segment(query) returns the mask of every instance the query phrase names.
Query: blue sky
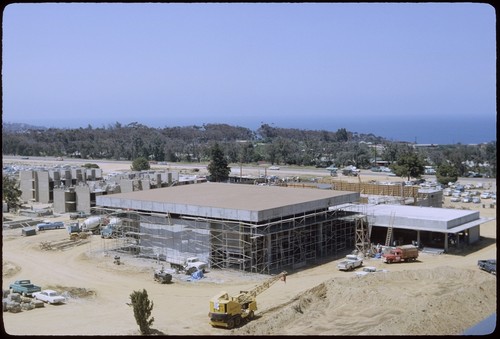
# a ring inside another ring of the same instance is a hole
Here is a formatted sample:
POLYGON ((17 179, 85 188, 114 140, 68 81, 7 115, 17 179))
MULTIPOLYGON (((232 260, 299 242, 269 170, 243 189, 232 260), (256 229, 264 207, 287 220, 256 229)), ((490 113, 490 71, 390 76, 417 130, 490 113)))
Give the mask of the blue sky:
POLYGON ((3 11, 2 118, 3 122, 20 122, 49 127, 98 127, 135 122, 154 127, 181 126, 222 123, 256 129, 264 122, 277 127, 335 131, 341 128, 360 133, 372 133, 389 139, 425 143, 478 143, 496 140, 496 10, 488 4, 474 3, 258 3, 156 3, 119 4, 77 3, 9 4, 3 11))

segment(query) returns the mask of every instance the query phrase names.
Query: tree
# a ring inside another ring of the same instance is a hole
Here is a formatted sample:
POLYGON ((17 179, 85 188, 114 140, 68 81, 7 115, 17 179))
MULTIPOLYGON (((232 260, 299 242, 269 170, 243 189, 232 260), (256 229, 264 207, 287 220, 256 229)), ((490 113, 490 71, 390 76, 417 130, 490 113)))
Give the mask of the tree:
POLYGON ((136 171, 149 170, 150 168, 149 160, 143 157, 139 157, 139 158, 134 159, 132 163, 131 170, 136 171))
POLYGON ((450 182, 456 182, 458 178, 458 172, 456 168, 451 164, 447 162, 443 162, 437 169, 436 174, 437 181, 441 184, 446 185, 450 182))
POLYGON ((19 184, 16 179, 7 176, 3 176, 3 180, 2 195, 3 199, 7 204, 9 209, 13 209, 15 210, 22 206, 21 198, 22 192, 19 188, 19 184))
POLYGON ((141 334, 151 334, 151 326, 154 321, 154 316, 150 320, 151 313, 153 309, 154 303, 149 300, 147 291, 144 289, 141 291, 135 291, 130 295, 131 303, 127 305, 134 307, 133 308, 134 316, 138 325, 140 329, 141 334))
POLYGON ((412 178, 420 178, 423 173, 424 175, 425 169, 424 162, 418 154, 410 150, 407 150, 397 159, 396 164, 391 165, 390 167, 394 173, 398 176, 403 177, 407 177, 408 181, 412 178))
POLYGON ((341 128, 337 130, 336 135, 336 140, 339 142, 347 142, 349 139, 348 133, 346 129, 345 128, 341 128))
POLYGON ((231 169, 230 168, 223 152, 218 143, 214 143, 216 144, 211 148, 210 152, 211 156, 211 160, 207 168, 211 177, 212 181, 219 182, 224 182, 228 180, 231 169))

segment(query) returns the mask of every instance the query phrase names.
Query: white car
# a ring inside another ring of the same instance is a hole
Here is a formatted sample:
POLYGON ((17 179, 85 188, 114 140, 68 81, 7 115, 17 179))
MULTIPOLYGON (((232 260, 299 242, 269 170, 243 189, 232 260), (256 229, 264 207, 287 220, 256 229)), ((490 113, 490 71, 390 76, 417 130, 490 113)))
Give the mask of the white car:
POLYGON ((448 189, 444 189, 446 190, 443 190, 443 195, 446 196, 450 196, 452 195, 452 191, 448 189))
POLYGON ((33 297, 38 300, 51 304, 61 304, 66 302, 66 298, 57 292, 53 290, 41 290, 43 291, 33 293, 33 297))
POLYGON ((480 196, 480 198, 484 199, 488 199, 491 198, 491 193, 487 192, 483 192, 480 196))
POLYGON ((278 170, 281 168, 278 166, 271 166, 267 169, 272 170, 278 170))
POLYGON ((452 202, 460 202, 460 197, 453 197, 449 200, 452 202))

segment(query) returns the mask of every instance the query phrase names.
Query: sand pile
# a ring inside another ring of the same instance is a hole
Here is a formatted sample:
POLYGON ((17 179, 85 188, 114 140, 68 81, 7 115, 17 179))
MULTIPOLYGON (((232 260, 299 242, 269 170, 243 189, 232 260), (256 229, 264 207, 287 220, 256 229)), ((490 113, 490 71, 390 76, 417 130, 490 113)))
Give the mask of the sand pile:
POLYGON ((491 302, 491 298, 496 298, 496 278, 475 270, 446 267, 439 268, 394 272, 377 272, 361 276, 333 278, 292 299, 289 303, 273 308, 254 321, 239 329, 233 330, 233 334, 280 335, 406 335, 410 334, 429 335, 452 335, 462 332, 496 311, 495 305, 491 302))

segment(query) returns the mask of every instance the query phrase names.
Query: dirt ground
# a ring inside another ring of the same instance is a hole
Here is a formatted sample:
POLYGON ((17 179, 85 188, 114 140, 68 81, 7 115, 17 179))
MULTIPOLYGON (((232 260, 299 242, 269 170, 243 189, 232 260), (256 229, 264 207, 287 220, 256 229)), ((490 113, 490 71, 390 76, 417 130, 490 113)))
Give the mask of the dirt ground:
MULTIPOLYGON (((257 297, 258 308, 255 320, 238 328, 230 330, 211 327, 208 321, 209 299, 222 290, 235 295, 240 291, 252 288, 270 277, 227 270, 211 270, 200 280, 190 282, 185 274, 174 275, 172 284, 161 285, 153 280, 153 271, 160 265, 154 260, 120 254, 122 265, 113 264, 114 253, 106 251, 106 241, 115 241, 94 236, 65 247, 69 237, 65 229, 40 232, 36 236, 21 237, 21 229, 3 230, 2 259, 2 287, 6 290, 11 282, 17 279, 30 279, 44 289, 51 288, 64 293, 68 298, 66 305, 50 305, 17 313, 3 312, 4 331, 11 335, 140 335, 139 329, 129 305, 131 292, 145 289, 154 305, 152 313, 154 320, 152 327, 156 334, 177 335, 432 335, 457 335, 496 312, 497 306, 496 277, 477 268, 477 259, 496 258, 496 219, 481 225, 481 240, 469 249, 453 254, 435 254, 421 253, 417 262, 386 265, 379 259, 365 259, 364 266, 374 266, 379 271, 365 275, 338 271, 336 265, 340 258, 312 267, 289 272, 286 282, 279 281, 257 297), (61 244, 60 249, 42 249, 41 243, 61 244)), ((483 208, 481 204, 464 204, 463 208, 478 209, 482 217, 496 217, 496 208, 483 208)), ((116 165, 102 166, 104 172, 121 169, 116 165)), ((56 217, 57 220, 70 220, 68 215, 56 217)), ((447 197, 444 206, 451 205, 447 197)))

